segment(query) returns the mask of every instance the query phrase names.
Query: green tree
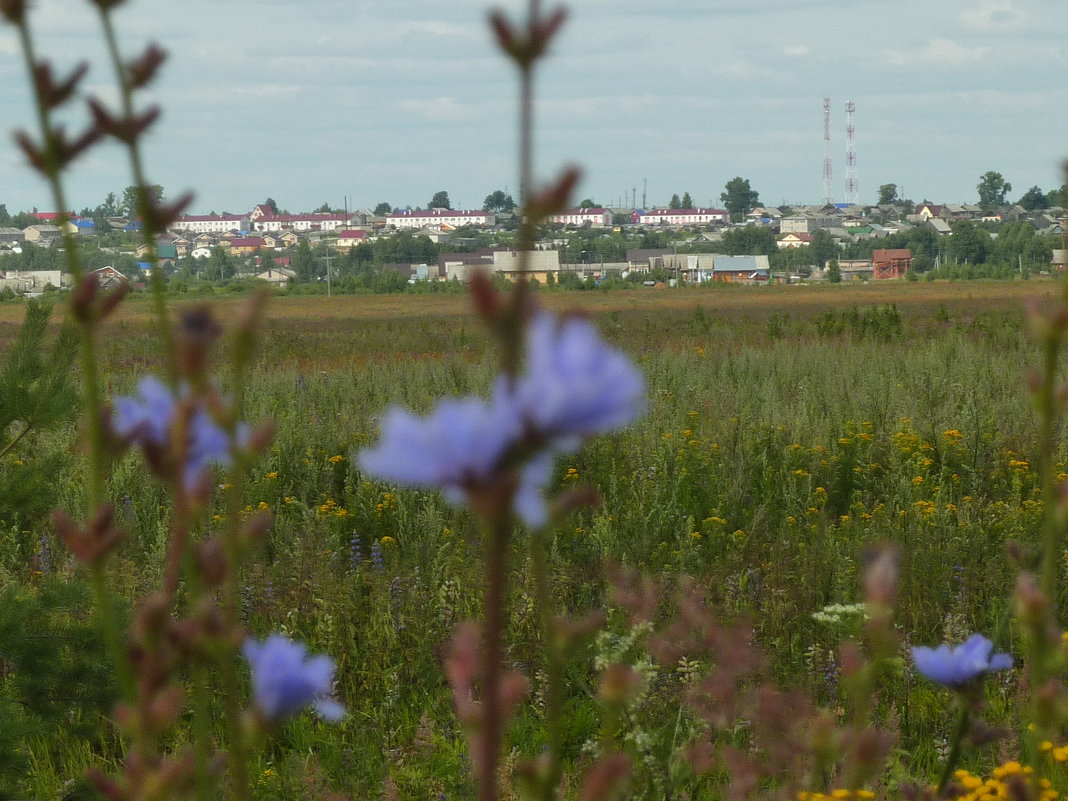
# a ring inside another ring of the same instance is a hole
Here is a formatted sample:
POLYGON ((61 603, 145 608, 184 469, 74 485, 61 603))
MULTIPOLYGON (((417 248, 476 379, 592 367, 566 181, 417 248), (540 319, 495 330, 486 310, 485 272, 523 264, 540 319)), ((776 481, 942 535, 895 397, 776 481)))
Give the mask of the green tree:
POLYGON ((727 229, 720 241, 720 248, 730 255, 766 255, 771 256, 779 251, 774 233, 770 228, 763 226, 748 225, 742 227, 727 229))
POLYGON ((306 282, 313 280, 315 276, 315 267, 314 260, 311 248, 307 241, 302 239, 298 245, 291 261, 291 268, 295 272, 297 281, 306 282))
POLYGON ((681 208, 686 209, 690 209, 694 208, 693 201, 689 192, 684 192, 681 201, 681 208))
POLYGON ((1064 184, 1058 189, 1054 189, 1047 193, 1045 197, 1049 207, 1059 207, 1063 208, 1068 206, 1068 184, 1064 184))
POLYGON ((675 210, 683 208, 682 202, 678 194, 673 194, 669 202, 668 207, 671 209, 675 210))
POLYGON ((838 255, 839 249, 836 241, 832 235, 827 231, 823 229, 818 229, 813 235, 812 241, 810 245, 810 255, 817 265, 821 265, 830 260, 832 260, 838 255))
POLYGON ((740 177, 735 177, 726 183, 725 190, 720 197, 727 210, 731 215, 732 220, 739 221, 752 209, 759 203, 759 195, 757 191, 753 190, 748 179, 744 179, 740 177))
POLYGON ((1003 225, 997 238, 993 243, 992 250, 995 261, 1017 267, 1021 264, 1048 266, 1052 256, 1052 249, 1048 241, 1037 235, 1033 226, 1027 222, 1022 221, 1003 225))
POLYGON ((392 236, 380 238, 373 243, 374 260, 377 265, 398 263, 417 264, 421 263, 430 264, 438 262, 439 248, 426 236, 415 236, 409 231, 402 231, 392 236))
POLYGON ((580 201, 578 208, 583 209, 596 208, 596 204, 594 200, 590 198, 586 198, 580 201))
POLYGON ((485 198, 483 208, 484 210, 494 212, 510 212, 515 209, 516 203, 510 194, 506 194, 503 190, 497 189, 485 198))
POLYGON ((10 225, 12 219, 6 208, 6 204, 0 204, 0 227, 5 227, 10 225))
POLYGON ((393 206, 387 202, 380 202, 375 207, 373 211, 373 216, 385 216, 393 212, 393 206))
MULTIPOLYGON (((94 219, 120 216, 123 212, 118 199, 114 192, 109 192, 101 203, 96 206, 91 215, 94 219)), ((101 227, 98 222, 98 229, 101 227)))
POLYGON ((1012 185, 1005 181, 1000 172, 989 171, 981 176, 977 189, 979 198, 979 205, 985 210, 990 210, 1000 205, 1005 204, 1007 193, 1012 190, 1012 185))
POLYGON ((434 209, 446 209, 451 210, 452 208, 448 194, 444 189, 434 194, 429 204, 429 208, 434 209))
POLYGON ((222 281, 233 277, 236 271, 234 261, 230 254, 222 247, 215 247, 206 261, 205 266, 205 277, 211 281, 222 281))
POLYGON ((832 283, 840 283, 842 280, 842 275, 838 260, 836 259, 831 259, 828 263, 826 275, 827 280, 832 283))
POLYGON ((899 199, 897 194, 898 188, 893 182, 879 186, 878 205, 886 205, 896 203, 899 199))
POLYGON ((991 239, 988 232, 978 227, 968 220, 961 220, 951 226, 951 233, 947 245, 947 255, 957 261, 974 265, 985 263, 991 251, 991 239))
POLYGON ((272 214, 277 215, 279 214, 279 208, 275 200, 271 197, 267 197, 263 205, 265 205, 271 209, 272 214))
POLYGON ((1046 196, 1038 185, 1033 186, 1017 201, 1019 205, 1028 210, 1035 210, 1048 208, 1049 204, 1046 196))
MULTIPOLYGON (((119 214, 131 218, 141 216, 142 201, 141 188, 135 185, 124 188, 119 214)), ((147 187, 149 197, 157 203, 163 199, 164 191, 162 186, 155 184, 147 187)))

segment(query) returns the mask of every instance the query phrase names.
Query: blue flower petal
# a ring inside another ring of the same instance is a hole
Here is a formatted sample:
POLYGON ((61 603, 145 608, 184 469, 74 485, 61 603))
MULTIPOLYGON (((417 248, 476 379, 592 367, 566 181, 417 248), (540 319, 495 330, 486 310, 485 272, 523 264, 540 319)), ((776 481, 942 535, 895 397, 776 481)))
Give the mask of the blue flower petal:
POLYGON ((255 703, 265 718, 274 722, 298 714, 304 707, 312 706, 327 720, 339 720, 344 714, 344 707, 328 697, 332 687, 334 667, 332 660, 325 656, 318 656, 308 659, 305 646, 275 633, 262 643, 250 639, 244 643, 243 652, 250 665, 255 703))
POLYGON ((1012 668, 1013 662, 1011 656, 1005 652, 992 655, 993 643, 981 634, 975 633, 964 643, 954 647, 943 644, 936 648, 924 647, 913 647, 911 651, 916 668, 923 675, 933 681, 952 687, 959 687, 989 672, 1012 668))

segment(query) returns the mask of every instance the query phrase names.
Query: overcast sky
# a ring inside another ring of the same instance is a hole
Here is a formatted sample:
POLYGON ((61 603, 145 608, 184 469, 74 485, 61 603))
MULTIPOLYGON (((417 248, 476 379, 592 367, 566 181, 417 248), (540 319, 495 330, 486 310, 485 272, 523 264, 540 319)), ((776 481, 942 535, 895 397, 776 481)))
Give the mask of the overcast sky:
MULTIPOLYGON (((821 201, 823 194, 823 96, 830 96, 835 201, 845 200, 845 101, 855 101, 857 172, 861 202, 872 203, 880 184, 895 182, 909 199, 974 203, 980 174, 997 169, 1013 186, 1013 200, 1035 183, 1046 189, 1061 185, 1060 162, 1068 156, 1068 8, 1064 0, 761 0, 574 0, 567 24, 537 79, 537 173, 545 179, 569 162, 585 168, 578 194, 606 205, 630 204, 632 189, 652 207, 688 190, 696 203, 719 205, 718 195, 733 176, 747 177, 766 204, 821 201)), ((436 191, 446 189, 455 208, 480 208, 486 195, 501 187, 516 195, 515 77, 491 41, 485 21, 488 5, 472 0, 132 0, 118 11, 120 34, 130 54, 154 39, 171 53, 153 95, 165 108, 149 144, 148 175, 171 196, 195 189, 194 211, 244 211, 269 196, 293 212, 327 203, 367 209, 384 200, 396 206, 425 206, 436 191)), ((87 2, 38 0, 33 17, 42 52, 67 65, 79 57, 99 58, 98 30, 87 2)), ((109 146, 85 158, 69 177, 71 206, 94 206, 132 181, 117 150, 109 146)), ((0 30, 0 118, 7 129, 34 124, 14 30, 3 26, 0 30)), ((10 210, 53 207, 50 196, 5 135, 0 143, 0 200, 10 210)), ((110 75, 98 60, 88 79, 87 91, 112 99, 110 75)), ((516 13, 520 0, 495 4, 516 13)))

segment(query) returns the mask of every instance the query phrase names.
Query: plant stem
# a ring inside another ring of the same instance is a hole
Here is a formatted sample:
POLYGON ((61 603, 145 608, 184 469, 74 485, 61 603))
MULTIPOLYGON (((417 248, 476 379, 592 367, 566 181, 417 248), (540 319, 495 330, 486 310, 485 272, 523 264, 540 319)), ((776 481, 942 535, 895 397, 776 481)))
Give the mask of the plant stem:
MULTIPOLYGON (((176 387, 178 380, 178 372, 175 345, 166 304, 165 285, 156 247, 156 236, 163 232, 155 230, 153 221, 146 215, 142 215, 142 239, 147 248, 147 258, 151 267, 150 271, 154 310, 161 340, 164 344, 166 356, 165 364, 171 385, 176 387)), ((128 120, 134 118, 133 92, 128 77, 128 71, 122 60, 111 16, 111 7, 100 5, 100 15, 109 54, 119 86, 123 113, 128 120)), ((147 205, 149 188, 146 180, 138 137, 133 137, 127 143, 127 150, 135 183, 139 190, 142 204, 147 205)))
POLYGON ((939 796, 943 792, 959 760, 964 737, 967 732, 970 721, 970 709, 966 700, 961 699, 961 710, 957 725, 955 729, 950 752, 948 756, 940 778, 937 790, 939 796))
POLYGON ((483 697, 483 713, 481 747, 482 752, 479 762, 478 788, 480 801, 495 801, 499 798, 496 773, 502 738, 503 718, 501 707, 502 641, 505 616, 504 601, 507 583, 507 550, 510 522, 507 512, 498 511, 486 525, 485 563, 486 579, 483 615, 483 650, 482 661, 483 697))
POLYGON ((546 687, 544 695, 545 717, 548 736, 548 765, 542 777, 541 798, 545 801, 554 801, 561 776, 561 756, 563 741, 562 705, 564 686, 564 661, 559 641, 553 629, 552 600, 549 583, 547 552, 549 531, 544 528, 530 536, 531 565, 535 588, 535 600, 545 657, 546 687))
MULTIPOLYGON (((106 462, 104 442, 105 435, 101 399, 99 370, 95 345, 95 319, 90 314, 78 322, 84 411, 89 465, 86 478, 88 516, 93 516, 103 503, 106 462)), ((28 20, 23 19, 18 28, 23 59, 31 85, 35 87, 34 98, 43 151, 44 173, 52 193, 64 242, 64 254, 69 273, 76 285, 85 277, 77 242, 68 229, 69 220, 59 161, 58 139, 52 123, 52 114, 34 78, 37 65, 37 59, 28 20)), ((120 690, 125 701, 132 700, 134 693, 133 679, 121 635, 110 615, 111 595, 102 560, 91 568, 94 603, 102 631, 120 680, 120 690)))
POLYGON ((32 421, 31 423, 27 423, 17 436, 13 438, 11 442, 0 451, 0 459, 7 455, 34 427, 32 421))

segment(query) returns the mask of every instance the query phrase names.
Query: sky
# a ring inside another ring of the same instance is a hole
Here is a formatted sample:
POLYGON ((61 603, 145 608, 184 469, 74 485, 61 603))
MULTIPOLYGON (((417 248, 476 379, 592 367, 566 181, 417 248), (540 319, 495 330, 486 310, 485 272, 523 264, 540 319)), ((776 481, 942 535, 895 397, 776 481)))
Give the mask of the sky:
MULTIPOLYGON (((546 182, 567 164, 583 167, 577 196, 605 205, 667 205, 673 193, 690 192, 695 204, 719 206, 724 184, 737 175, 748 179, 766 205, 823 201, 823 97, 831 97, 833 201, 845 201, 846 100, 855 102, 856 173, 861 203, 874 203, 881 184, 896 183, 903 198, 950 203, 976 202, 979 177, 988 170, 1001 171, 1016 198, 1034 184, 1048 190, 1062 183, 1060 163, 1068 156, 1068 6, 1061 0, 573 0, 566 24, 536 76, 536 175, 546 182)), ((193 189, 192 212, 244 212, 269 197, 293 213, 319 207, 427 206, 435 191, 447 190, 454 208, 478 208, 496 188, 517 195, 517 76, 493 43, 485 18, 491 6, 519 15, 522 0, 487 3, 465 0, 130 0, 115 13, 123 48, 131 56, 153 40, 171 54, 145 102, 159 102, 165 111, 146 144, 148 180, 163 185, 168 198, 193 189)), ((3 25, 0 37, 0 200, 11 211, 53 207, 45 182, 28 168, 6 131, 35 125, 15 30, 3 25)), ((32 20, 40 54, 68 66, 85 57, 93 63, 83 94, 116 100, 94 13, 85 0, 36 0, 32 20)), ((70 203, 77 211, 132 183, 123 153, 111 144, 88 154, 67 177, 70 203)), ((69 114, 72 126, 85 115, 80 106, 69 114)))

